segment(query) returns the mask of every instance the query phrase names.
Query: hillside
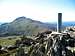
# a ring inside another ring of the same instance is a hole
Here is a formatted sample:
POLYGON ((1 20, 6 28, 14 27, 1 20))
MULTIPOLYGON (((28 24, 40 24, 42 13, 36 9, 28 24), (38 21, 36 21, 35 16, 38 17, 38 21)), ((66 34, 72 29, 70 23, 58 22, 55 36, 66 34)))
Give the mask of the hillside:
POLYGON ((54 24, 50 24, 42 23, 43 22, 33 20, 29 18, 27 18, 23 16, 21 17, 16 18, 13 22, 7 23, 3 23, 5 24, 0 25, 0 34, 1 36, 4 35, 2 36, 7 35, 22 35, 23 34, 28 35, 37 34, 39 32, 47 30, 54 30, 56 28, 52 25, 54 24))

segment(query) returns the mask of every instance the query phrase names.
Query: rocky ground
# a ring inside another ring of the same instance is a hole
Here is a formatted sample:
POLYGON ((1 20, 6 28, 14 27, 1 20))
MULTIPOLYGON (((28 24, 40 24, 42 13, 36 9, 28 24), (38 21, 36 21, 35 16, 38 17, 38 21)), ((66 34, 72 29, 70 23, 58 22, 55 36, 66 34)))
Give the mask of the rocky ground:
POLYGON ((35 39, 37 42, 35 45, 33 44, 29 52, 30 56, 75 56, 75 37, 74 36, 75 34, 71 34, 75 32, 73 31, 75 30, 71 31, 71 28, 69 31, 64 33, 50 32, 51 31, 44 32, 40 34, 37 35, 35 39))
POLYGON ((70 29, 68 29, 67 33, 66 31, 62 33, 53 32, 51 31, 47 31, 40 33, 37 34, 34 39, 26 38, 22 38, 21 40, 17 40, 14 46, 9 46, 7 49, 9 50, 23 47, 27 45, 28 46, 30 46, 29 50, 26 52, 23 53, 25 54, 19 54, 19 56, 75 56, 75 36, 74 32, 75 32, 71 27, 70 29))

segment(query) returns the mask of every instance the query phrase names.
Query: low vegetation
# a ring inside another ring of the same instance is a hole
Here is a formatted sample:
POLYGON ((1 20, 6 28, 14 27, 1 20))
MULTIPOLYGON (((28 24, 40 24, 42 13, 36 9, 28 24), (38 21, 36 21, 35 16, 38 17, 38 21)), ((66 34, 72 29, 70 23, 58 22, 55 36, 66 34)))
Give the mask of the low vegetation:
POLYGON ((16 41, 16 40, 20 39, 19 36, 10 36, 8 37, 1 37, 0 40, 0 45, 5 46, 6 44, 6 46, 10 45, 14 45, 16 41))
MULTIPOLYGON (((0 37, 0 49, 3 47, 2 51, 1 49, 0 52, 1 50, 0 55, 1 56, 18 56, 18 53, 22 52, 21 53, 23 52, 19 51, 19 50, 23 50, 24 52, 28 52, 30 49, 30 45, 32 45, 27 43, 29 43, 28 40, 32 41, 32 38, 30 36, 26 36, 24 35, 22 36, 14 36, 4 37, 0 37), (22 45, 23 43, 24 45, 22 45), (26 39, 27 39, 27 40, 26 41, 26 39), (27 45, 25 45, 25 44, 26 44, 27 45), (15 48, 15 46, 16 46, 16 47, 15 48), (4 52, 4 50, 5 50, 5 51, 4 52)), ((20 55, 22 54, 19 54, 19 56, 20 55)))

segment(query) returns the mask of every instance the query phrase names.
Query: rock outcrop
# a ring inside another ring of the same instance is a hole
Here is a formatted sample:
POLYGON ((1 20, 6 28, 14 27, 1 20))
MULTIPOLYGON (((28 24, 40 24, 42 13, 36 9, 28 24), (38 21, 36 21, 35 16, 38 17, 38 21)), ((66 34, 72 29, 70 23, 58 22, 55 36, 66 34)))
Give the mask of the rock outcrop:
MULTIPOLYGON (((17 40, 14 46, 8 46, 7 49, 10 50, 18 48, 27 46, 28 47, 29 47, 28 51, 26 52, 23 51, 24 54, 25 52, 25 56, 75 56, 75 37, 71 35, 74 35, 70 33, 74 33, 74 31, 69 32, 71 31, 64 33, 60 33, 49 31, 45 31, 47 32, 38 33, 35 37, 34 39, 28 38, 24 36, 20 39, 22 40, 17 40)), ((0 49, 0 53, 4 53, 5 52, 5 48, 4 51, 1 46, 0 49)))
POLYGON ((51 32, 53 33, 47 34, 43 33, 45 34, 40 33, 35 39, 37 42, 35 45, 31 45, 30 51, 28 52, 29 56, 75 56, 75 48, 74 50, 75 44, 75 39, 71 37, 71 35, 67 33, 57 33, 51 32))

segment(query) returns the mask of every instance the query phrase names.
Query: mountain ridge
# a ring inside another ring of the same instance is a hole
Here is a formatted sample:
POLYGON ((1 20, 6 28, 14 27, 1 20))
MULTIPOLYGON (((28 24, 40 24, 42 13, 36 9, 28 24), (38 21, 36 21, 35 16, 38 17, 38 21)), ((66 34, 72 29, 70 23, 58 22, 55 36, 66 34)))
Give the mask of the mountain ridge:
POLYGON ((39 21, 33 20, 29 18, 27 18, 23 16, 21 17, 16 18, 14 21, 13 21, 9 23, 2 24, 0 27, 0 35, 21 35, 22 34, 29 35, 38 34, 36 33, 44 31, 49 30, 54 30, 55 28, 56 27, 52 25, 54 24, 47 24, 39 21))

